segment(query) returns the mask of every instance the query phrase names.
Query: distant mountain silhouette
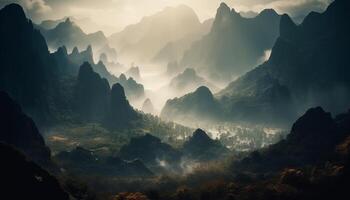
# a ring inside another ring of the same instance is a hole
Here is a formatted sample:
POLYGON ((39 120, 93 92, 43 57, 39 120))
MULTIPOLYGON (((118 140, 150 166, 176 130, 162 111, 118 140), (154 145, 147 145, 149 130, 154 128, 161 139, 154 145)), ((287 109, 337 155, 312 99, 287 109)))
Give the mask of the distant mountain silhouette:
POLYGON ((101 157, 94 155, 94 153, 81 147, 78 147, 68 152, 61 152, 56 155, 55 159, 59 161, 60 165, 66 169, 76 174, 84 175, 86 173, 103 176, 117 176, 130 177, 135 176, 140 177, 151 176, 154 174, 139 160, 133 160, 128 162, 121 159, 117 157, 101 157))
MULTIPOLYGON (((287 103, 286 104, 285 108, 289 108, 288 103, 293 99, 294 110, 301 112, 311 106, 316 106, 320 105, 326 109, 336 113, 349 107, 350 93, 350 80, 348 76, 344 76, 350 71, 347 67, 348 60, 345 54, 347 48, 350 44, 346 33, 350 33, 350 26, 343 21, 350 16, 346 9, 350 8, 349 3, 341 0, 332 3, 324 13, 320 14, 312 12, 307 16, 302 24, 298 26, 286 15, 282 16, 280 27, 280 36, 273 48, 270 59, 265 63, 233 82, 225 89, 219 93, 220 98, 225 102, 231 102, 235 99, 241 99, 248 98, 249 93, 245 95, 235 94, 235 91, 250 91, 252 85, 260 85, 268 77, 275 82, 275 94, 267 103, 275 107, 275 101, 279 102, 280 108, 275 108, 276 112, 286 112, 283 108, 283 102, 287 103)), ((268 94, 264 87, 257 87, 256 93, 268 94)), ((259 96, 255 96, 253 101, 260 102, 259 96)), ((231 106, 229 109, 235 110, 240 106, 231 106)), ((246 105, 251 107, 251 104, 246 105)))
POLYGON ((183 152, 186 157, 196 160, 200 161, 217 160, 221 159, 228 154, 229 150, 225 147, 218 141, 216 141, 210 138, 203 130, 199 129, 197 129, 189 139, 184 143, 183 148, 183 152))
POLYGON ((278 24, 279 26, 280 16, 273 10, 263 10, 260 14, 253 18, 245 18, 243 17, 233 9, 232 10, 223 2, 218 9, 212 28, 209 34, 205 36, 200 40, 194 43, 189 50, 185 52, 184 56, 181 62, 181 66, 190 66, 194 68, 199 69, 204 72, 212 78, 218 80, 232 80, 232 77, 236 77, 248 71, 258 64, 259 60, 264 56, 265 51, 270 50, 272 47, 279 34, 278 24))
MULTIPOLYGON (((69 18, 65 18, 67 19, 51 29, 47 30, 41 29, 41 32, 45 37, 49 47, 53 49, 56 49, 62 46, 66 46, 68 50, 72 50, 74 47, 78 47, 80 49, 86 48, 88 45, 92 45, 95 49, 100 49, 106 45, 108 45, 107 39, 101 31, 89 34, 84 33, 82 29, 77 25, 69 18)), ((108 53, 110 52, 105 52, 108 53)))
POLYGON ((106 123, 108 127, 117 128, 124 128, 128 126, 132 121, 137 119, 138 118, 138 114, 130 105, 125 95, 124 88, 118 83, 117 83, 112 86, 111 91, 110 103, 110 107, 108 110, 107 118, 106 119, 106 123))
POLYGON ((110 98, 110 87, 108 81, 105 79, 100 77, 100 75, 93 71, 91 65, 86 61, 80 68, 75 91, 75 107, 78 113, 84 119, 90 121, 97 121, 102 122, 104 119, 107 112, 109 108, 110 98))
POLYGON ((138 23, 128 26, 121 32, 113 34, 108 38, 112 46, 117 49, 119 56, 137 62, 145 62, 150 61, 155 57, 158 52, 170 42, 174 42, 181 39, 187 35, 192 34, 200 28, 201 24, 197 16, 193 10, 186 6, 182 5, 175 7, 168 7, 153 15, 145 17, 138 23))
POLYGON ((189 92, 191 92, 201 86, 205 86, 209 88, 213 91, 217 91, 218 89, 216 86, 198 75, 194 69, 190 68, 186 68, 183 72, 174 77, 170 82, 167 89, 173 90, 177 95, 183 95, 189 92))
POLYGON ((161 112, 161 118, 167 120, 179 122, 184 123, 195 123, 198 121, 216 120, 220 119, 220 105, 218 101, 214 97, 210 90, 206 86, 201 86, 195 91, 184 96, 179 98, 175 98, 167 101, 161 112))
MULTIPOLYGON (((232 121, 243 121, 286 124, 294 119, 308 107, 320 105, 333 113, 337 113, 349 107, 350 107, 350 81, 349 77, 345 75, 349 72, 347 65, 348 61, 346 56, 347 48, 350 44, 346 33, 350 33, 350 28, 348 24, 343 21, 350 16, 346 9, 350 7, 346 1, 339 0, 332 3, 325 12, 321 14, 312 12, 305 19, 303 23, 298 26, 286 15, 282 16, 280 24, 280 36, 277 40, 272 50, 271 57, 263 64, 259 66, 232 82, 224 89, 215 95, 215 99, 218 101, 225 112, 225 119, 232 121)), ((187 111, 175 111, 180 118, 195 110, 196 109, 189 106, 187 111)), ((188 103, 183 102, 182 105, 188 105, 188 103)), ((206 112, 208 116, 211 112, 206 112)))
POLYGON ((84 62, 88 62, 95 72, 99 74, 103 78, 104 78, 108 81, 110 85, 112 85, 118 82, 125 88, 128 98, 135 100, 139 99, 144 97, 144 88, 142 84, 137 83, 134 79, 130 78, 128 79, 124 79, 124 75, 119 77, 115 76, 108 71, 103 61, 99 61, 96 65, 94 62, 93 57, 93 51, 91 46, 89 45, 86 50, 80 52, 76 46, 70 54, 67 53, 67 49, 64 46, 59 48, 57 51, 52 54, 55 60, 62 75, 69 76, 73 77, 73 78, 78 76, 79 68, 84 62))
POLYGON ((153 59, 153 61, 163 63, 175 62, 173 61, 179 62, 182 58, 183 57, 185 52, 190 48, 192 44, 198 40, 200 40, 203 36, 208 34, 213 25, 214 19, 208 19, 203 22, 198 28, 191 33, 190 33, 175 41, 171 41, 166 44, 163 48, 159 50, 153 59))
POLYGON ((0 182, 2 186, 2 190, 1 194, 3 198, 15 199, 31 199, 44 200, 48 199, 57 200, 66 200, 70 199, 69 195, 62 188, 59 183, 57 179, 46 171, 33 162, 28 160, 23 154, 13 148, 13 147, 0 142, 0 156, 3 160, 0 166, 0 175, 1 177, 0 182))

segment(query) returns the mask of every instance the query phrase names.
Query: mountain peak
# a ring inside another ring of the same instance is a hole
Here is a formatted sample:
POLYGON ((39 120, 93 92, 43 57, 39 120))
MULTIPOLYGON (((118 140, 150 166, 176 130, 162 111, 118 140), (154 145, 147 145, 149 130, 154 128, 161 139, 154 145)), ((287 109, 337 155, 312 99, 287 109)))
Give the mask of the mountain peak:
POLYGON ((2 14, 11 19, 26 19, 25 13, 23 9, 19 4, 13 3, 4 7, 1 11, 2 14))
POLYGON ((126 99, 125 93, 124 89, 121 84, 117 83, 113 85, 112 88, 111 92, 112 96, 112 99, 126 99), (114 97, 116 98, 113 98, 114 97))
POLYGON ((71 54, 75 55, 79 54, 79 51, 77 47, 74 47, 71 54))
POLYGON ((297 27, 297 26, 289 16, 290 15, 285 14, 281 16, 280 23, 280 36, 283 37, 287 38, 294 37, 295 35, 295 31, 297 27))
POLYGON ((201 129, 197 129, 193 134, 192 138, 191 138, 192 140, 203 141, 208 141, 212 139, 206 134, 206 132, 201 129))
POLYGON ((260 12, 258 16, 263 17, 264 17, 278 16, 278 14, 275 10, 270 8, 271 9, 264 9, 264 10, 260 12))

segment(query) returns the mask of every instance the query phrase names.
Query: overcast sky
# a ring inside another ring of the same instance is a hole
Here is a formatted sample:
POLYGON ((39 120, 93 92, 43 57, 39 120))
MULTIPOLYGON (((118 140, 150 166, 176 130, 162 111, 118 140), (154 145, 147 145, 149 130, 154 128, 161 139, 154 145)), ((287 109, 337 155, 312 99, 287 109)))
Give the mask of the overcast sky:
POLYGON ((184 4, 193 8, 201 20, 205 20, 214 16, 217 8, 221 2, 225 2, 231 7, 238 11, 253 11, 258 12, 265 8, 273 8, 280 13, 287 13, 294 16, 304 15, 312 10, 322 12, 332 0, 226 0, 222 1, 218 0, 13 0, 0 0, 0 7, 13 2, 21 4, 25 9, 27 16, 31 18, 36 22, 46 19, 58 19, 67 16, 73 16, 79 19, 83 19, 91 24, 96 29, 101 29, 108 34, 123 29, 127 24, 136 23, 144 16, 150 15, 161 10, 167 6, 175 6, 180 4, 184 4))

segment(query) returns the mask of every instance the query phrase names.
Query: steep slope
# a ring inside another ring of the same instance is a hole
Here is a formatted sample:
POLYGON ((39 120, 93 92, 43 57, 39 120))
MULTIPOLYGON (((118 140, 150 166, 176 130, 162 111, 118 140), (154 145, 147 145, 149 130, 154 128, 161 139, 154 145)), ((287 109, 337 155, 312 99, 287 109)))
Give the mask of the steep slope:
POLYGON ((212 78, 218 80, 232 80, 232 77, 236 77, 248 71, 254 67, 264 55, 265 51, 270 50, 278 36, 279 32, 278 25, 281 17, 273 10, 264 10, 259 15, 254 18, 243 18, 233 9, 231 10, 224 2, 219 7, 210 33, 197 42, 195 42, 189 50, 185 52, 183 59, 180 63, 184 67, 189 66, 200 69, 212 78))
MULTIPOLYGON (((320 14, 314 13, 310 13, 301 25, 297 26, 293 22, 286 14, 282 16, 280 24, 280 36, 273 47, 271 56, 268 61, 240 77, 231 83, 224 89, 214 96, 224 110, 225 120, 234 121, 245 121, 257 123, 287 124, 294 120, 299 114, 304 112, 308 107, 317 106, 321 106, 333 113, 337 113, 350 107, 350 79, 346 74, 350 73, 347 64, 348 62, 346 54, 350 42, 347 35, 350 31, 350 26, 343 20, 350 17, 346 10, 350 5, 345 1, 339 0, 333 2, 324 13, 320 14)), ((180 118, 195 109, 188 106, 186 111, 176 111, 180 118)))
POLYGON ((136 62, 149 61, 155 57, 155 56, 167 43, 178 40, 195 31, 201 25, 197 16, 191 8, 183 5, 176 7, 168 7, 161 11, 153 15, 145 17, 138 23, 133 25, 128 26, 121 32, 113 34, 108 38, 112 46, 117 49, 119 56, 136 62))
MULTIPOLYGON (((235 91, 250 91, 253 85, 258 85, 268 77, 280 85, 280 88, 285 88, 274 97, 281 96, 281 102, 288 102, 290 98, 294 101, 295 109, 299 113, 311 106, 321 106, 330 111, 336 113, 349 107, 350 91, 350 78, 344 74, 349 74, 348 61, 346 54, 350 42, 348 35, 350 32, 350 26, 343 20, 349 17, 349 13, 345 10, 350 8, 349 2, 340 0, 332 3, 325 12, 321 14, 312 12, 307 16, 302 24, 297 27, 288 16, 284 15, 281 20, 280 31, 280 36, 275 44, 270 58, 267 62, 248 73, 232 83, 225 89, 218 94, 219 98, 225 102, 231 102, 235 99, 240 99, 249 98, 248 94, 241 96, 235 91)), ((257 88, 256 93, 266 93, 264 88, 257 88)), ((258 95, 253 100, 259 102, 258 95)), ((275 104, 270 99, 269 104, 275 104)), ((235 110, 235 105, 230 108, 235 110)))
POLYGON ((117 83, 112 86, 111 91, 110 101, 110 105, 107 116, 106 120, 106 124, 108 127, 115 128, 126 128, 131 125, 132 121, 137 119, 138 118, 138 114, 130 105, 125 95, 125 93, 123 87, 118 83, 117 83))
POLYGON ((0 58, 1 62, 0 69, 0 89, 7 92, 22 106, 24 110, 34 118, 37 122, 44 123, 50 119, 49 106, 49 92, 55 79, 54 73, 57 69, 50 56, 45 40, 42 36, 39 31, 35 30, 31 21, 27 19, 23 10, 18 4, 10 4, 0 10, 0 58))
POLYGON ((220 113, 220 105, 214 97, 210 90, 206 86, 201 86, 195 91, 184 96, 180 98, 175 98, 167 101, 161 112, 161 118, 165 120, 173 121, 186 124, 187 125, 194 125, 193 123, 200 121, 204 122, 205 121, 218 120, 221 118, 220 113))
POLYGON ((75 92, 75 108, 77 112, 84 120, 91 121, 99 121, 99 122, 103 121, 108 110, 110 101, 110 88, 109 84, 107 80, 100 77, 100 75, 93 71, 92 67, 89 63, 85 62, 80 68, 79 73, 77 80, 75 92))

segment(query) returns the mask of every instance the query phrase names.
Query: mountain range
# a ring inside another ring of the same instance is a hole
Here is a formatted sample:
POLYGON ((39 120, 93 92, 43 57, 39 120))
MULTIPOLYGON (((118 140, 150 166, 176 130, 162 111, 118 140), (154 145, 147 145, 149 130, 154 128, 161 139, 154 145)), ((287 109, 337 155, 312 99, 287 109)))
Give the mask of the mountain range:
POLYGON ((207 23, 202 25, 194 11, 190 7, 183 5, 175 7, 168 7, 161 11, 153 15, 145 17, 138 23, 128 26, 122 31, 111 35, 108 39, 112 47, 114 47, 118 52, 120 57, 123 57, 133 62, 148 62, 154 59, 159 60, 167 60, 171 56, 177 56, 178 52, 186 49, 182 44, 187 45, 186 43, 194 40, 191 38, 196 38, 203 34, 207 29, 201 26, 208 27, 207 23), (178 44, 174 44, 174 47, 170 47, 173 43, 180 43, 178 44), (183 40, 185 42, 180 42, 179 40, 183 40))
MULTIPOLYGON (((300 25, 295 25, 288 15, 283 15, 280 21, 280 35, 274 44, 270 58, 264 63, 238 78, 221 91, 214 95, 227 119, 235 121, 267 122, 288 123, 309 107, 320 105, 334 114, 349 107, 349 91, 350 83, 349 78, 345 75, 349 71, 347 67, 347 60, 344 54, 349 43, 347 35, 350 26, 342 20, 350 16, 345 10, 350 6, 344 1, 336 1, 330 5, 324 13, 310 13, 300 25)), ((164 107, 162 113, 176 113, 180 119, 196 109, 188 107, 193 101, 184 101, 184 98, 191 99, 193 95, 189 94, 181 98, 172 100, 172 105, 177 105, 175 108, 169 104, 164 107), (186 110, 183 114, 180 110, 186 110)), ((212 97, 208 96, 207 101, 212 101, 212 97)), ((206 115, 211 115, 208 111, 206 115)), ((167 119, 175 119, 167 117, 167 119)))
POLYGON ((186 51, 179 64, 184 67, 191 67, 200 70, 199 72, 204 73, 214 80, 218 81, 223 80, 231 81, 234 78, 250 70, 259 63, 265 52, 271 49, 279 34, 279 26, 280 16, 274 10, 270 9, 264 10, 253 18, 244 18, 232 8, 232 10, 224 3, 222 3, 218 9, 210 32, 198 41, 193 43, 189 50, 186 51))

